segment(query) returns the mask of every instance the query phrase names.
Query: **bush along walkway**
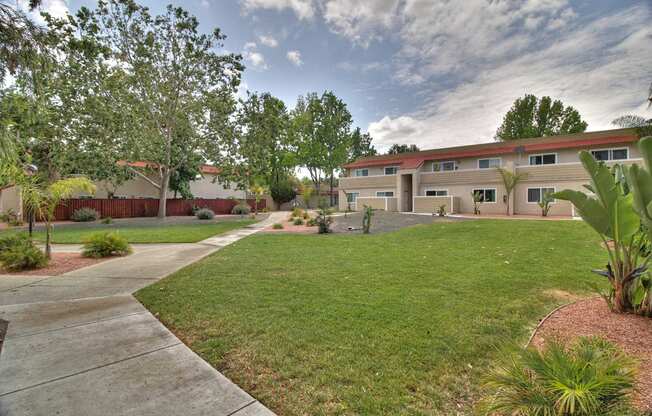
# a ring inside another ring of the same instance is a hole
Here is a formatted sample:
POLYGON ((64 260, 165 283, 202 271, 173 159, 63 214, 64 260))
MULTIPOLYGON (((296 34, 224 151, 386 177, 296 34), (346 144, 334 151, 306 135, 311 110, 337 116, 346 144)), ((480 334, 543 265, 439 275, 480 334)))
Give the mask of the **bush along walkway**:
POLYGON ((88 415, 123 414, 146 415, 174 414, 195 415, 201 414, 245 416, 274 414, 197 356, 141 305, 131 294, 179 269, 200 259, 285 217, 285 213, 273 213, 267 220, 194 244, 154 245, 150 248, 143 247, 130 256, 111 260, 55 277, 0 277, 0 318, 9 322, 0 359, 0 414, 5 415, 88 415))

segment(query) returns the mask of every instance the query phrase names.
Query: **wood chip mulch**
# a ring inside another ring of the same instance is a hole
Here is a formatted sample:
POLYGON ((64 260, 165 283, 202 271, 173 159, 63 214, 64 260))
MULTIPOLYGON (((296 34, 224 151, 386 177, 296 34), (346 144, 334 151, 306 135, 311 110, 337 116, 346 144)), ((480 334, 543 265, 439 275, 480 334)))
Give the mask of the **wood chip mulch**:
POLYGON ((46 267, 38 269, 28 270, 17 272, 11 272, 0 268, 0 274, 14 275, 19 276, 55 276, 95 264, 107 260, 107 258, 99 259, 82 257, 80 253, 52 253, 50 261, 46 267))
POLYGON ((636 391, 633 403, 643 411, 652 411, 652 319, 631 314, 617 314, 610 311, 605 301, 601 297, 582 300, 562 308, 550 316, 538 329, 531 343, 538 348, 545 344, 547 339, 559 339, 565 342, 571 341, 575 338, 583 336, 599 336, 608 340, 619 346, 624 351, 639 361, 636 391))

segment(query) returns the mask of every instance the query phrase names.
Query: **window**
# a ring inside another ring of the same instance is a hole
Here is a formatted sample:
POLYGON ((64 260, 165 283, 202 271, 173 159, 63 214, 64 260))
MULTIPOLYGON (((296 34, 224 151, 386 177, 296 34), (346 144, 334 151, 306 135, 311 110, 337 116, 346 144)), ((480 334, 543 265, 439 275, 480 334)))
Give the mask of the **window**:
POLYGON ((616 149, 608 149, 592 150, 591 153, 597 161, 621 160, 625 160, 628 159, 628 148, 620 148, 616 149))
POLYGON ((529 158, 529 164, 532 165, 541 165, 556 164, 557 162, 557 155, 553 153, 549 154, 531 155, 529 158))
POLYGON ((395 175, 397 172, 399 167, 393 166, 389 167, 385 167, 384 170, 384 174, 387 175, 395 175))
POLYGON ((425 191, 425 196, 448 196, 448 191, 444 189, 434 189, 430 190, 430 189, 425 191))
POLYGON ((475 194, 479 196, 479 202, 490 203, 495 203, 496 201, 496 189, 490 188, 492 189, 475 189, 473 190, 473 194, 475 194))
POLYGON ((456 163, 453 161, 445 161, 441 162, 433 162, 433 172, 446 171, 451 171, 456 170, 456 163))
POLYGON ((368 169, 356 169, 355 171, 355 175, 356 177, 369 176, 369 174, 368 169))
POLYGON ((485 159, 479 159, 478 162, 478 167, 479 169, 483 169, 496 168, 501 166, 501 159, 499 158, 489 158, 485 159))
POLYGON ((542 202, 544 196, 555 192, 555 188, 545 187, 541 188, 527 188, 527 203, 538 203, 542 202))
POLYGON ((359 195, 359 193, 357 192, 349 192, 347 193, 346 194, 348 203, 355 204, 359 195))
POLYGON ((394 192, 392 191, 377 191, 376 194, 377 197, 394 197, 394 192))

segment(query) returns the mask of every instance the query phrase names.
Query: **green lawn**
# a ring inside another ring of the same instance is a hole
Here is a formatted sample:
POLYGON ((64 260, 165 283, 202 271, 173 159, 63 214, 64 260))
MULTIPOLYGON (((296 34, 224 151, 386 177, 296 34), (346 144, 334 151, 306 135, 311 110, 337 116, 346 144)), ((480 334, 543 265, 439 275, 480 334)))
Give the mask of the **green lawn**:
MULTIPOLYGON (((140 226, 125 226, 118 223, 110 225, 88 224, 88 228, 55 228, 53 234, 53 243, 80 243, 89 236, 100 231, 117 231, 131 243, 188 243, 195 242, 254 223, 256 221, 246 220, 228 220, 230 221, 176 225, 140 226)), ((36 240, 45 241, 45 232, 39 231, 34 234, 36 240)))
POLYGON ((137 297, 196 352, 271 409, 282 415, 358 414, 427 414, 446 415, 471 412, 472 401, 478 397, 479 380, 499 348, 523 344, 537 320, 563 301, 559 296, 565 292, 589 294, 589 284, 598 280, 588 270, 603 265, 606 260, 595 235, 584 223, 567 221, 501 221, 481 220, 417 226, 393 233, 374 235, 257 235, 245 239, 137 293, 137 297))

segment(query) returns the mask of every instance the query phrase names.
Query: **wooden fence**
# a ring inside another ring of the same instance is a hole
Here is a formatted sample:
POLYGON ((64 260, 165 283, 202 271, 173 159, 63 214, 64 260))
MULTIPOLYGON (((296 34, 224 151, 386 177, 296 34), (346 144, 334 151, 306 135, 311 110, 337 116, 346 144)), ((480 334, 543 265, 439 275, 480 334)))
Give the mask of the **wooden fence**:
MULTIPOLYGON (((99 212, 102 217, 122 218, 139 217, 155 217, 158 213, 159 200, 155 199, 69 199, 64 201, 55 209, 55 220, 69 220, 73 212, 84 207, 91 208, 99 212)), ((166 216, 187 216, 192 215, 193 207, 208 208, 212 210, 217 214, 230 214, 234 206, 238 204, 240 200, 228 199, 167 199, 166 216)), ((267 204, 264 199, 258 202, 258 209, 263 210, 267 204)), ((246 201, 253 210, 256 201, 251 199, 246 201)))

